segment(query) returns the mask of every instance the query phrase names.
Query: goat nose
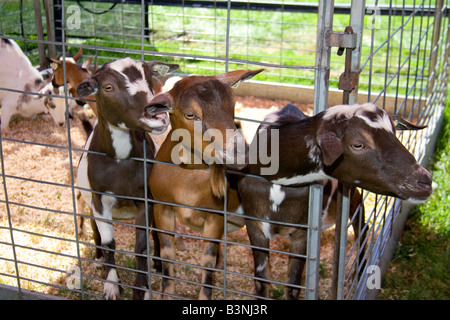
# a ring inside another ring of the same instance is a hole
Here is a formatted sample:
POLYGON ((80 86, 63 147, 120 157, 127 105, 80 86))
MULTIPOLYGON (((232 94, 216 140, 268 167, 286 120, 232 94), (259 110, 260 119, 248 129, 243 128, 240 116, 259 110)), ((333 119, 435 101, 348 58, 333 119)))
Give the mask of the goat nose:
POLYGON ((421 166, 420 174, 417 180, 417 184, 423 189, 430 192, 431 195, 432 189, 432 179, 431 175, 427 170, 422 167, 421 166))
POLYGON ((63 127, 65 123, 64 122, 60 122, 59 125, 61 127, 63 127))

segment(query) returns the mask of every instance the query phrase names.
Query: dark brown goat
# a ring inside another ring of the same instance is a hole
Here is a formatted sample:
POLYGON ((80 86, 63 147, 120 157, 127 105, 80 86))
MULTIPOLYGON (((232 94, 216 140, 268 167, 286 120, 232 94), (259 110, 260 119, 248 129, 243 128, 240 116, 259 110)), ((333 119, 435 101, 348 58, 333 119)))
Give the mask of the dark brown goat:
MULTIPOLYGON (((151 115, 145 114, 144 110, 162 87, 161 82, 156 78, 158 67, 163 66, 169 71, 177 70, 178 66, 157 62, 137 62, 127 58, 105 64, 92 76, 82 81, 76 90, 81 97, 95 95, 98 112, 98 121, 84 148, 97 153, 83 154, 78 167, 78 185, 83 188, 82 195, 86 202, 92 209, 94 217, 107 220, 95 220, 93 226, 95 243, 106 248, 102 251, 96 250, 96 259, 101 260, 106 259, 107 281, 104 286, 104 295, 106 299, 115 299, 119 297, 119 288, 114 256, 115 243, 112 224, 108 220, 136 218, 136 225, 145 226, 146 214, 152 224, 152 206, 148 204, 149 213, 144 200, 131 200, 120 196, 139 198, 150 198, 150 192, 145 193, 145 171, 149 174, 151 170, 151 163, 142 163, 131 158, 144 158, 143 146, 147 147, 145 157, 149 159, 154 159, 155 147, 152 140, 145 132, 162 133, 169 127, 169 119, 164 110, 151 115), (97 192, 87 192, 88 188, 97 192)), ((141 271, 136 276, 135 287, 146 288, 147 284, 145 273, 146 267, 146 258, 137 257, 137 269, 141 271)), ((147 250, 146 230, 137 226, 135 252, 141 254, 147 250)), ((134 298, 144 298, 144 291, 134 289, 134 298)), ((154 251, 158 250, 157 243, 154 251)))
MULTIPOLYGON (((267 152, 272 149, 269 138, 267 144, 261 144, 258 139, 265 131, 269 136, 276 133, 279 137, 278 143, 279 151, 278 166, 279 170, 266 176, 266 180, 248 176, 241 178, 238 184, 245 215, 266 219, 267 222, 247 219, 246 223, 251 244, 263 248, 268 248, 271 239, 278 234, 290 237, 290 252, 303 255, 306 253, 306 229, 282 226, 270 223, 269 220, 299 224, 307 224, 309 188, 305 185, 319 183, 326 179, 334 178, 350 186, 358 186, 373 192, 415 201, 424 201, 432 194, 431 176, 414 158, 395 136, 395 128, 404 129, 421 129, 400 118, 392 119, 385 111, 372 104, 336 106, 309 119, 302 119, 292 114, 292 108, 282 109, 265 119, 276 124, 262 124, 249 149, 267 152)), ((263 279, 270 278, 268 251, 253 249, 256 276, 263 279)), ((288 283, 299 286, 305 261, 297 257, 289 257, 288 283)), ((258 296, 268 297, 269 285, 266 281, 255 280, 258 296)), ((299 289, 288 286, 285 291, 286 299, 298 299, 299 289)), ((249 173, 260 175, 263 165, 258 162, 251 164, 248 168, 249 173)))
MULTIPOLYGON (((240 169, 244 165, 233 161, 240 156, 238 149, 230 154, 228 146, 235 143, 247 146, 243 137, 239 134, 227 134, 226 129, 236 130, 234 119, 235 102, 230 86, 240 81, 248 79, 262 71, 240 70, 214 76, 193 76, 185 78, 176 83, 171 91, 155 96, 147 111, 151 114, 164 109, 170 112, 172 130, 158 152, 156 160, 180 164, 180 166, 173 166, 155 163, 149 181, 151 192, 155 200, 219 210, 224 210, 224 195, 229 189, 227 211, 236 212, 239 206, 237 190, 225 185, 222 162, 233 168, 240 169), (225 137, 221 144, 216 145, 215 153, 204 153, 212 143, 203 139, 207 131, 214 129, 225 137), (209 167, 211 170, 195 170, 209 167), (178 142, 183 135, 182 143, 178 142)), ((175 218, 195 230, 203 232, 203 236, 213 239, 221 239, 224 231, 224 215, 177 206, 155 203, 154 207, 155 227, 172 232, 175 230, 175 218)), ((211 268, 216 267, 219 244, 213 240, 203 240, 201 266, 211 268)), ((161 258, 175 260, 175 246, 173 234, 158 232, 161 245, 161 258)), ((201 282, 207 286, 201 288, 199 299, 211 299, 212 289, 206 285, 211 286, 213 271, 204 269, 201 282)), ((174 293, 173 279, 163 278, 161 288, 165 299, 174 293)), ((243 218, 229 216, 227 222, 229 232, 242 227, 244 223, 243 218)), ((173 263, 162 261, 163 274, 170 277, 174 276, 173 263)))

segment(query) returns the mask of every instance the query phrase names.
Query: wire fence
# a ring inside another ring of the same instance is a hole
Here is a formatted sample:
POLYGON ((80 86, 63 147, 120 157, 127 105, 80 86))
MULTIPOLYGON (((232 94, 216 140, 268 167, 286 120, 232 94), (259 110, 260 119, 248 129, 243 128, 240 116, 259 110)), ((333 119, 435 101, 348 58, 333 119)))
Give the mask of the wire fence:
MULTIPOLYGON (((282 92, 281 87, 310 92, 307 101, 289 101, 305 107, 310 114, 342 102, 342 91, 338 90, 339 78, 345 67, 344 57, 336 54, 337 48, 329 48, 317 35, 328 27, 340 33, 350 24, 357 35, 359 44, 354 51, 354 71, 359 71, 359 84, 350 96, 350 103, 371 102, 428 128, 417 132, 399 134, 399 138, 421 163, 430 160, 443 109, 447 98, 449 38, 449 1, 395 1, 186 1, 5 1, 0 4, 0 33, 3 38, 15 40, 33 64, 44 68, 44 55, 73 55, 82 47, 84 60, 92 56, 99 65, 124 57, 147 61, 156 60, 179 64, 181 74, 216 74, 231 70, 264 67, 265 71, 256 77, 250 88, 267 84, 282 92), (317 77, 326 79, 327 86, 318 87, 317 77), (324 60, 316 59, 321 53, 324 60)), ((86 138, 79 119, 71 119, 63 129, 44 118, 12 122, 9 132, 2 133, 0 148, 3 187, 0 192, 0 283, 24 290, 31 290, 71 299, 96 299, 103 297, 104 271, 97 264, 91 230, 87 223, 93 217, 77 208, 76 169, 86 138), (78 220, 79 216, 85 218, 84 235, 78 220)), ((350 227, 353 221, 342 212, 342 232, 326 231, 314 233, 316 222, 321 216, 322 205, 316 196, 321 191, 311 191, 310 224, 295 226, 310 231, 307 255, 300 257, 307 260, 306 276, 300 287, 302 298, 367 299, 378 289, 378 275, 395 230, 405 214, 404 204, 397 199, 362 191, 365 213, 357 231, 350 227)), ((255 299, 254 270, 250 243, 245 228, 228 234, 219 241, 224 255, 224 268, 214 268, 213 299, 255 299)), ((176 278, 176 299, 196 299, 201 286, 201 234, 179 224, 175 233, 177 241, 176 278)), ((135 224, 133 220, 114 221, 116 263, 125 299, 131 299, 136 273, 135 256, 144 256, 150 264, 157 258, 150 249, 143 255, 134 253, 135 224)), ((272 270, 271 299, 282 299, 287 278, 288 240, 279 238, 272 241, 270 255, 272 270)), ((274 109, 260 108, 253 112, 236 112, 244 127, 260 123, 265 114, 274 109)), ((163 276, 150 267, 146 272, 150 286, 149 293, 153 299, 161 297, 160 287, 163 276)), ((232 218, 236 213, 203 209, 232 218)), ((12 88, 0 87, 1 92, 9 92, 12 88)), ((357 213, 352 219, 362 219, 357 213)), ((134 159, 142 162, 154 160, 134 159)))

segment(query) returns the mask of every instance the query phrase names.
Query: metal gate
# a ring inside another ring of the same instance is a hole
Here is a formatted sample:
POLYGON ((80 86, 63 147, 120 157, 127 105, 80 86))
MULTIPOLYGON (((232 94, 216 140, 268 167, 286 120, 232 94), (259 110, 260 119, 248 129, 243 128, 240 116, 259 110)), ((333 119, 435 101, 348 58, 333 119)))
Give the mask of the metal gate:
MULTIPOLYGON (((127 56, 137 60, 159 60, 178 63, 183 74, 218 74, 229 70, 265 67, 266 71, 254 81, 242 84, 235 92, 239 95, 251 95, 275 99, 285 99, 298 104, 311 104, 314 115, 335 104, 372 102, 392 113, 398 114, 428 128, 412 134, 399 134, 399 138, 424 166, 430 160, 446 101, 449 66, 449 1, 283 1, 68 1, 60 0, 4 1, 0 5, 0 33, 3 38, 16 40, 34 64, 45 65, 44 55, 72 54, 82 47, 85 57, 95 57, 99 64, 127 56)), ((0 136, 1 144, 2 186, 0 193, 0 290, 4 296, 16 298, 34 297, 31 291, 72 299, 102 299, 103 276, 101 268, 95 267, 93 243, 88 230, 87 235, 78 235, 77 216, 88 216, 76 209, 76 166, 83 149, 83 134, 75 120, 70 120, 65 128, 53 128, 51 122, 35 118, 33 136, 22 138, 21 127, 31 123, 18 121, 9 132, 0 136), (54 176, 51 166, 65 168, 66 176, 54 176), (44 139, 44 135, 54 135, 51 140, 44 139)), ((322 186, 311 186, 305 280, 300 288, 305 299, 362 299, 375 298, 386 262, 394 248, 408 209, 399 199, 364 192, 365 220, 358 233, 365 239, 355 240, 348 215, 349 205, 348 189, 343 191, 341 208, 335 231, 321 231, 322 186)), ((251 247, 244 229, 226 236, 221 242, 225 255, 225 269, 215 270, 214 299, 255 299, 251 247)), ((177 266, 178 299, 195 299, 200 286, 199 243, 201 235, 181 226, 178 230, 180 236, 177 266)), ((131 298, 135 273, 133 245, 134 221, 114 221, 117 246, 116 258, 125 300, 131 298)), ((272 281, 272 299, 281 299, 286 278, 287 243, 277 239, 271 252, 280 271, 272 281)), ((162 275, 148 269, 151 297, 157 299, 162 275)), ((240 116, 243 126, 262 120, 240 116)), ((148 261, 154 258, 149 250, 148 261)))

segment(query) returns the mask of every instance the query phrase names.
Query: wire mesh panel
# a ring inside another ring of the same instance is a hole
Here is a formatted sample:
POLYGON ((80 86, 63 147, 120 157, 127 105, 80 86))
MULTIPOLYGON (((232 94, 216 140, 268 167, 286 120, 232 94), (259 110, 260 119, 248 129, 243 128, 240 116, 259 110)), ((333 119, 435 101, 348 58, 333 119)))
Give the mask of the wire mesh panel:
MULTIPOLYGON (((236 113, 246 139, 249 143, 265 116, 289 103, 294 103, 306 114, 312 115, 343 101, 338 79, 345 68, 345 58, 337 55, 323 36, 328 31, 343 32, 346 26, 353 25, 360 45, 359 83, 352 96, 353 102, 372 102, 415 123, 429 126, 424 130, 398 134, 399 138, 419 161, 426 159, 433 150, 428 150, 445 104, 448 78, 449 24, 449 1, 367 1, 362 7, 360 29, 355 25, 356 7, 351 1, 63 1, 4 1, 0 4, 0 33, 3 39, 17 42, 26 57, 46 75, 53 77, 45 56, 56 59, 60 53, 65 83, 69 82, 69 60, 82 48, 82 56, 76 62, 90 75, 97 66, 126 57, 141 61, 154 60, 179 64, 177 75, 213 75, 240 69, 266 69, 234 92, 247 96, 237 96, 236 113), (309 97, 294 99, 286 94, 290 89, 309 97), (256 87, 263 87, 263 94, 256 94, 256 87), (284 100, 265 100, 269 96, 284 100)), ((104 279, 107 263, 96 260, 96 250, 103 247, 93 244, 94 231, 89 224, 95 220, 78 202, 77 168, 87 137, 82 120, 87 118, 93 124, 96 118, 88 108, 73 107, 72 118, 66 113, 66 126, 59 126, 48 114, 30 119, 14 118, 5 130, 2 118, 1 151, 2 185, 0 196, 0 283, 71 299, 95 299, 104 297, 103 287, 112 281, 104 279)), ((292 285, 304 299, 364 299, 378 284, 374 278, 403 205, 400 200, 359 190, 363 197, 363 205, 343 223, 340 239, 341 264, 333 267, 336 260, 334 227, 320 232, 322 226, 330 226, 319 219, 322 212, 322 187, 313 186, 309 199, 309 223, 286 226, 306 231, 308 242, 306 254, 289 254, 289 239, 281 237, 272 239, 269 251, 271 271, 269 299, 283 299, 288 278, 288 258, 307 261, 302 285, 292 285)), ((252 299, 256 298, 255 277, 252 249, 265 250, 251 245, 245 226, 229 233, 225 222, 223 239, 213 239, 178 222, 174 232, 176 243, 175 273, 170 276, 176 280, 175 299, 196 299, 202 287, 202 270, 213 270, 214 274, 212 299, 252 299), (202 261, 202 241, 219 242, 221 264, 205 266, 202 261)), ((154 300, 162 297, 161 284, 167 276, 154 269, 155 262, 169 260, 155 254, 150 220, 146 218, 147 250, 135 254, 135 220, 129 218, 113 222, 116 246, 114 251, 122 298, 131 300, 134 289, 140 289, 154 300), (145 274, 150 288, 137 288, 134 282, 137 274, 145 274), (145 258, 149 267, 144 271, 137 271, 136 256, 145 258)), ((17 87, 1 82, 1 93, 25 94, 28 98, 59 98, 54 92, 34 91, 23 85, 17 87)), ((194 208, 212 215, 221 215, 227 221, 242 217, 242 210, 230 212, 227 200, 233 196, 227 192, 218 209, 200 206, 194 208)), ((117 195, 132 201, 144 201, 149 209, 160 203, 189 208, 183 204, 117 195)), ((61 93, 67 112, 75 100, 67 83, 61 93)), ((143 165, 152 159, 132 158, 143 165)), ((255 218, 261 225, 268 224, 267 219, 255 218)), ((153 136, 159 145, 164 141, 153 136)), ((145 181, 149 178, 150 172, 145 172, 145 181)))

